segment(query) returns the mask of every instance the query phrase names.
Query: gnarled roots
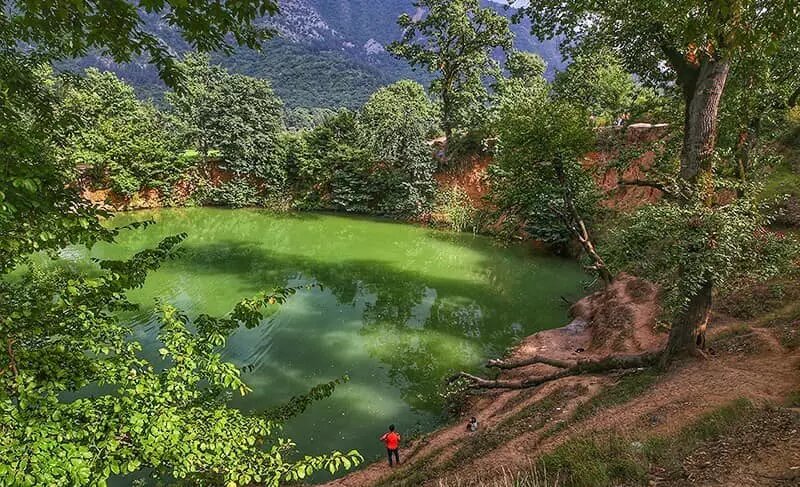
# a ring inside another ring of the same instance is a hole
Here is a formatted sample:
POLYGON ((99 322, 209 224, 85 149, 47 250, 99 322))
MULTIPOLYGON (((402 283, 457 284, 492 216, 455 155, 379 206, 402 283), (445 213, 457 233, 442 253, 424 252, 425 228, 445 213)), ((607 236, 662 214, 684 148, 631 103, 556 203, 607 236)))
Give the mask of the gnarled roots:
POLYGON ((489 380, 465 372, 461 372, 450 377, 447 382, 453 382, 459 379, 465 379, 471 388, 520 389, 534 387, 560 378, 590 373, 599 373, 614 370, 647 367, 658 364, 662 358, 663 351, 629 355, 614 355, 600 359, 564 360, 537 355, 528 359, 518 361, 488 360, 486 367, 508 370, 535 364, 545 364, 562 370, 546 375, 531 376, 515 380, 489 380))

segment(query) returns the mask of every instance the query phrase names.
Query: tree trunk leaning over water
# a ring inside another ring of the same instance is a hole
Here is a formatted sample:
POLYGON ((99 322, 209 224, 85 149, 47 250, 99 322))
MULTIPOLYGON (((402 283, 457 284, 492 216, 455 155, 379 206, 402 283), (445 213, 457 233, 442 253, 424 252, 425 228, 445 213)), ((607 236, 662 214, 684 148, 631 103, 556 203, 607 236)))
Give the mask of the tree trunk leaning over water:
MULTIPOLYGON (((693 196, 708 206, 713 205, 714 195, 713 164, 718 130, 720 100, 726 84, 730 66, 727 60, 705 55, 697 62, 691 62, 674 51, 666 53, 678 75, 678 83, 683 91, 686 104, 685 111, 684 139, 681 154, 679 179, 692 189, 693 196)), ((694 296, 690 296, 686 309, 680 313, 672 325, 667 346, 664 350, 631 356, 621 355, 612 356, 599 360, 561 361, 544 357, 536 357, 513 365, 503 361, 490 361, 488 366, 506 369, 537 363, 542 363, 563 369, 550 375, 529 377, 521 380, 487 380, 462 372, 451 377, 451 382, 459 378, 466 379, 474 388, 507 388, 518 389, 537 386, 543 383, 569 376, 667 364, 674 359, 701 355, 705 345, 705 330, 708 324, 712 302, 713 283, 709 277, 694 296)), ((565 192, 565 207, 558 213, 567 225, 577 236, 587 253, 596 263, 592 267, 604 281, 611 282, 611 275, 594 249, 585 226, 575 210, 569 189, 565 184, 563 169, 556 167, 565 192)))

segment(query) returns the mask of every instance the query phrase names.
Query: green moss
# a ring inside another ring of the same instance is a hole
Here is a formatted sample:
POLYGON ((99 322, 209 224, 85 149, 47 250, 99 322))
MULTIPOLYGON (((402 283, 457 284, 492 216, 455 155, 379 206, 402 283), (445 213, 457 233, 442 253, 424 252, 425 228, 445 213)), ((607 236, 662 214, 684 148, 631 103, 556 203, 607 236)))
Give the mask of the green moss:
POLYGON ((793 168, 793 164, 795 156, 791 156, 784 159, 783 163, 775 167, 766 179, 764 187, 759 197, 765 201, 772 201, 779 197, 788 194, 796 196, 800 196, 800 173, 793 168))

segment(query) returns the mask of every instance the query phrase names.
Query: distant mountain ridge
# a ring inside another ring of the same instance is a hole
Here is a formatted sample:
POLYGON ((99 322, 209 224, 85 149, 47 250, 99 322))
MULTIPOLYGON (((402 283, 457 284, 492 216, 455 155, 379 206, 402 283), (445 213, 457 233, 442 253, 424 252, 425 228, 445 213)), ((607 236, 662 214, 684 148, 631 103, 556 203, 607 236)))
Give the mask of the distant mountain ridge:
MULTIPOLYGON (((218 55, 213 59, 233 71, 270 80, 276 92, 289 107, 358 108, 379 87, 404 78, 409 78, 424 82, 429 79, 427 73, 416 71, 387 53, 384 47, 400 37, 402 32, 395 20, 403 13, 420 16, 410 0, 280 0, 280 15, 262 19, 263 24, 275 29, 279 35, 266 43, 260 52, 239 48, 229 58, 218 55)), ((92 66, 116 72, 135 87, 140 96, 159 99, 165 89, 153 68, 141 63, 118 65, 101 56, 88 56, 67 65, 74 70, 92 66)), ((555 41, 540 42, 531 36, 529 25, 523 24, 511 26, 516 35, 516 49, 538 52, 549 63, 549 74, 563 65, 555 41)), ((177 33, 161 23, 158 17, 147 18, 147 30, 156 34, 179 54, 189 49, 177 33)), ((513 13, 497 3, 484 3, 509 16, 513 13)))

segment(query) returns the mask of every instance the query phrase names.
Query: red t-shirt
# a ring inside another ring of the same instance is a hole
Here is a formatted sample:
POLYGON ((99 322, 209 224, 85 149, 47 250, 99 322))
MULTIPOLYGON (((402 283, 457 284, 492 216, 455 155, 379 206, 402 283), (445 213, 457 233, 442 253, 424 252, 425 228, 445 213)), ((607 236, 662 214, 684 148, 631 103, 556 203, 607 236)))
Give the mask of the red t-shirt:
POLYGON ((398 448, 401 436, 396 432, 388 432, 381 437, 381 439, 386 445, 387 449, 394 450, 398 448))

